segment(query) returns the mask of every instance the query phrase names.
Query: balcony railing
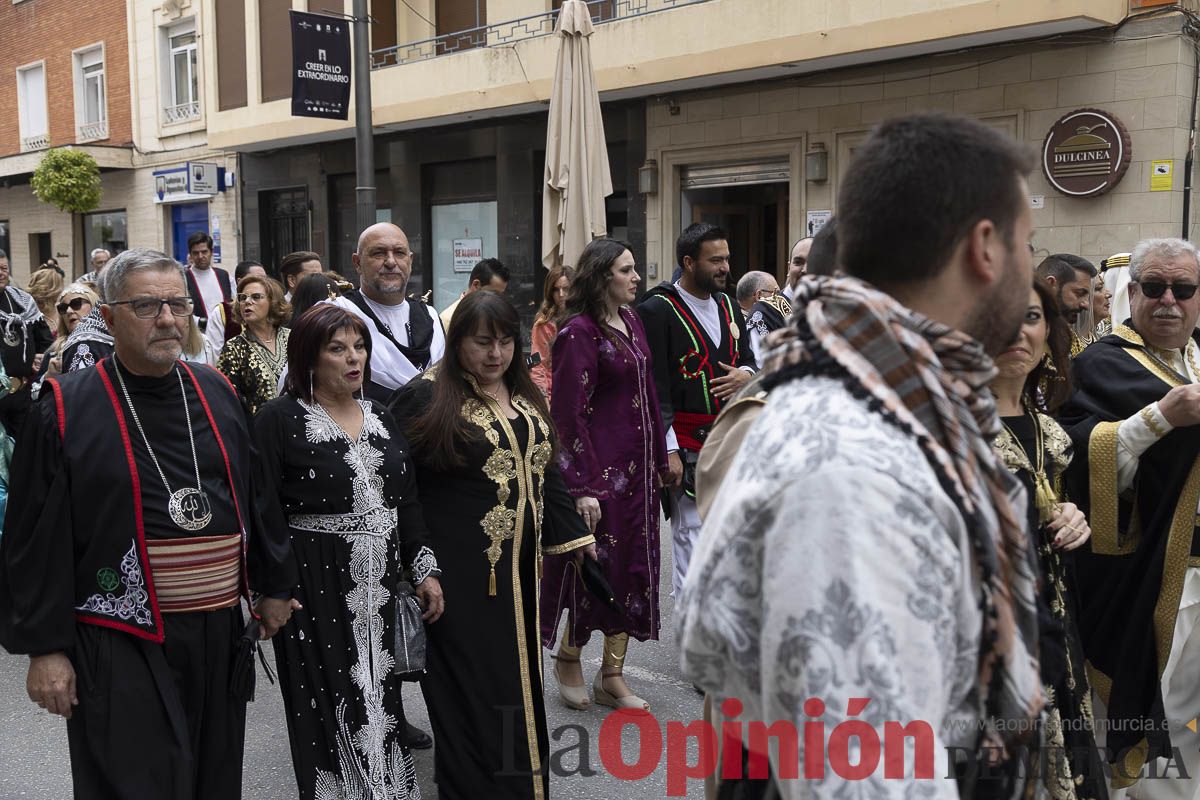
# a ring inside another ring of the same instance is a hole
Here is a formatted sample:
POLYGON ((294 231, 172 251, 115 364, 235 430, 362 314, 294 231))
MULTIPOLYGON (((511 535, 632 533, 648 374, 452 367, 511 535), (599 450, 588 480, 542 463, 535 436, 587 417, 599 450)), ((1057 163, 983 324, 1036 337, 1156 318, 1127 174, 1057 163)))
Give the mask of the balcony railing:
MULTIPOLYGON (((371 68, 376 69, 416 62, 467 50, 490 46, 507 46, 514 42, 553 34, 559 10, 548 12, 467 30, 450 33, 424 40, 372 51, 371 56, 371 68)), ((712 0, 587 0, 594 23, 600 24, 708 2, 712 0)))
POLYGON ((48 148, 51 143, 47 132, 39 135, 24 137, 21 140, 21 148, 22 152, 34 151, 48 148))
POLYGON ((172 106, 163 107, 163 124, 167 125, 185 122, 199 118, 200 114, 200 105, 199 101, 190 102, 172 106))
POLYGON ((101 140, 108 137, 108 132, 107 121, 102 120, 97 122, 80 125, 78 129, 78 141, 86 141, 101 140))

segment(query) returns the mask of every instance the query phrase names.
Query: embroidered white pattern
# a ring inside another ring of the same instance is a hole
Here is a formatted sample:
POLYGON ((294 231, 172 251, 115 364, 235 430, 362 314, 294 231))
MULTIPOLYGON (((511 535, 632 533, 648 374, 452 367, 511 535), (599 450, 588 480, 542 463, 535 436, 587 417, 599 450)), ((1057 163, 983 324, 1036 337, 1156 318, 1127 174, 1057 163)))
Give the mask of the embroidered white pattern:
POLYGON ((395 659, 383 646, 384 619, 380 613, 391 597, 391 592, 383 586, 391 537, 395 530, 396 511, 385 506, 383 477, 378 473, 383 464, 383 453, 370 443, 371 435, 390 440, 390 435, 367 401, 359 401, 363 411, 363 428, 354 442, 320 405, 298 401, 305 410, 306 439, 312 444, 342 442, 348 447, 343 459, 353 472, 353 508, 345 523, 331 522, 337 515, 298 515, 289 520, 304 520, 323 532, 337 533, 351 545, 350 575, 354 586, 344 599, 352 615, 351 626, 358 660, 350 669, 351 678, 362 694, 367 722, 353 734, 345 721, 345 702, 338 706, 338 775, 318 769, 313 795, 318 800, 420 800, 412 758, 404 755, 398 736, 388 743, 399 722, 383 708, 384 680, 392 671, 395 659), (386 514, 391 526, 381 535, 377 531, 386 514))
POLYGON ((423 545, 417 553, 413 560, 411 565, 412 577, 412 582, 414 586, 419 585, 426 577, 435 572, 440 573, 435 555, 429 547, 423 545))
POLYGON ((95 359, 86 343, 81 343, 78 347, 67 370, 69 373, 95 365, 95 359))
POLYGON ((110 592, 103 594, 95 594, 88 598, 77 610, 98 615, 117 618, 126 621, 132 620, 135 624, 143 626, 153 626, 153 618, 138 556, 138 545, 134 539, 129 550, 122 559, 120 566, 121 582, 125 587, 125 591, 120 597, 110 592))

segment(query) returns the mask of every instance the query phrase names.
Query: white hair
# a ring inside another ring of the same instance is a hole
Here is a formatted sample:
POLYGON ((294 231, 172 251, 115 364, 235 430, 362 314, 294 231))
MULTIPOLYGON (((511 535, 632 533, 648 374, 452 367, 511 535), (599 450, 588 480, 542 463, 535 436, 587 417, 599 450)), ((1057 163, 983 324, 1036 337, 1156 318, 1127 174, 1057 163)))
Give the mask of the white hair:
POLYGON ((1135 246, 1130 256, 1129 273, 1131 281, 1136 281, 1140 278, 1141 272, 1147 261, 1173 261, 1183 255, 1188 254, 1197 265, 1197 278, 1200 279, 1200 253, 1194 245, 1185 239, 1174 237, 1144 239, 1135 246))
POLYGON ((764 288, 773 276, 764 271, 757 270, 747 272, 738 282, 736 288, 736 299, 740 304, 749 301, 756 293, 764 288))
POLYGON ((89 259, 92 263, 98 255, 102 253, 109 255, 111 258, 111 253, 107 249, 103 248, 96 248, 91 251, 89 259))

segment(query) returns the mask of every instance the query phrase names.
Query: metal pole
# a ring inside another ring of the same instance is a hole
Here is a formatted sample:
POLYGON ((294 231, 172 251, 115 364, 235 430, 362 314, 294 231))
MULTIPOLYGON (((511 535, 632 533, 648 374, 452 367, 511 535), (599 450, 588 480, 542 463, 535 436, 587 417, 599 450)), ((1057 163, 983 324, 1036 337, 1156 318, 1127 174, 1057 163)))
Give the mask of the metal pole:
POLYGON ((357 224, 360 232, 376 222, 376 197, 372 121, 368 0, 353 0, 354 83, 356 108, 356 186, 357 224))

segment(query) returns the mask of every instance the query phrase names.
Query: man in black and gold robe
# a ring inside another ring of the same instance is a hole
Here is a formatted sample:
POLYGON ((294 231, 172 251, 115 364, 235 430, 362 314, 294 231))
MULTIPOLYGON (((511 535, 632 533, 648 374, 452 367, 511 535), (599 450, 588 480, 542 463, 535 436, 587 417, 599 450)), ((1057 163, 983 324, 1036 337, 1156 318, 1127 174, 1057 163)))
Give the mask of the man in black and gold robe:
POLYGON ((1196 668, 1200 654, 1200 538, 1194 535, 1200 498, 1200 355, 1194 328, 1200 312, 1200 259, 1192 244, 1178 239, 1152 239, 1140 243, 1131 257, 1130 318, 1078 356, 1074 363, 1075 394, 1061 416, 1078 454, 1067 474, 1068 495, 1086 511, 1093 533, 1089 552, 1078 553, 1079 627, 1092 681, 1101 702, 1096 715, 1113 770, 1112 789, 1130 786, 1140 777, 1169 775, 1169 779, 1137 781, 1137 798, 1193 797, 1200 786, 1200 740, 1193 721, 1200 708, 1200 688, 1196 668))

